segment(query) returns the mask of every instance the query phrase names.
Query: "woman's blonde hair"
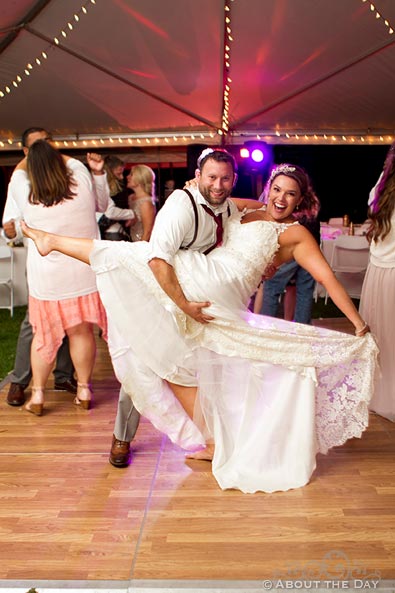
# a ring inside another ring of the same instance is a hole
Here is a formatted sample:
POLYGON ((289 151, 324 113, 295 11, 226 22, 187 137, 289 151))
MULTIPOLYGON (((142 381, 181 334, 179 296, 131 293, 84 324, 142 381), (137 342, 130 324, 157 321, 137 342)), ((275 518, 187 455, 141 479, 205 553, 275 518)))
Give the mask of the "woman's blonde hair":
POLYGON ((131 172, 137 183, 142 187, 145 193, 146 193, 154 199, 155 197, 155 174, 153 170, 149 167, 145 165, 137 165, 131 168, 131 172))
POLYGON ((71 199, 76 195, 71 191, 72 186, 76 185, 71 173, 68 169, 61 154, 45 140, 38 140, 31 145, 27 157, 27 171, 31 186, 31 193, 29 197, 29 202, 35 204, 42 204, 48 207, 59 203, 67 199, 71 199))

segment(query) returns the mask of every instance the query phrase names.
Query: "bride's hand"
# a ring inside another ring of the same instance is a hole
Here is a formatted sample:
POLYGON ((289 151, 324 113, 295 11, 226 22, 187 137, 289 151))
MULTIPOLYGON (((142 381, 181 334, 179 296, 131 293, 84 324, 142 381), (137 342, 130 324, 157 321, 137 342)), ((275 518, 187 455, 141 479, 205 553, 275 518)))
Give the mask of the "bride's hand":
POLYGON ((185 182, 184 187, 184 188, 189 189, 196 189, 198 185, 197 180, 196 178, 189 180, 185 182))
POLYGON ((363 326, 358 329, 357 327, 355 330, 355 334, 357 337, 361 337, 370 332, 370 328, 368 324, 365 321, 363 325, 363 326))
POLYGON ((211 302, 197 302, 187 301, 183 308, 182 307, 183 312, 190 316, 196 321, 204 324, 209 322, 216 318, 207 314, 202 310, 210 306, 211 302))

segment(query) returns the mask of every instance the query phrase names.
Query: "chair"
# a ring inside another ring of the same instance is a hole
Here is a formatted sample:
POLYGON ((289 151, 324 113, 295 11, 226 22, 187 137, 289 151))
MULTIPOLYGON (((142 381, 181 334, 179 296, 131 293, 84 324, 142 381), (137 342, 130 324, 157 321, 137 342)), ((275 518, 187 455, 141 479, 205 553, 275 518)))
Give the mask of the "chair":
POLYGON ((0 287, 2 286, 6 287, 9 291, 9 305, 0 305, 0 309, 9 309, 10 311, 11 317, 13 317, 14 299, 14 256, 13 249, 6 245, 0 245, 0 287))
MULTIPOLYGON (((369 259, 369 244, 365 236, 359 236, 341 235, 334 240, 332 255, 330 265, 337 278, 343 285, 350 297, 359 299, 361 295, 362 286, 369 259)), ((327 302, 328 294, 326 290, 325 297, 325 305, 327 302)))

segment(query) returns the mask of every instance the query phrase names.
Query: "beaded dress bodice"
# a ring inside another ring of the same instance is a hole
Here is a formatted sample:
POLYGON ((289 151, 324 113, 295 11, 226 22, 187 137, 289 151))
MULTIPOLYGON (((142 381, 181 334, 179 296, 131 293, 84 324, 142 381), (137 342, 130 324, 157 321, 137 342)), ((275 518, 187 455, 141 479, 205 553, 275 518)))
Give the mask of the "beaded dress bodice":
MULTIPOLYGON (((229 253, 233 258, 233 265, 245 282, 249 284, 249 290, 254 291, 261 280, 262 275, 264 271, 273 258, 279 247, 278 236, 294 223, 288 224, 271 222, 260 220, 244 223, 241 222, 243 214, 238 213, 231 218, 227 224, 223 246, 223 250, 229 253)), ((218 252, 219 257, 223 257, 224 253, 218 252)))

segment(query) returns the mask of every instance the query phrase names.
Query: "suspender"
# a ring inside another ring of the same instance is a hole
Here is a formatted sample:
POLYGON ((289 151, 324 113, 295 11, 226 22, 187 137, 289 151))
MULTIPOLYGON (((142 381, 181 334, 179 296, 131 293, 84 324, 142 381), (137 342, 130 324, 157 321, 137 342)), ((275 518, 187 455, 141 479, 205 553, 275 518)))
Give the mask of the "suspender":
POLYGON ((195 201, 191 193, 188 189, 184 189, 185 193, 187 194, 190 199, 194 211, 195 221, 195 225, 193 237, 190 243, 183 247, 181 248, 184 249, 188 249, 195 241, 197 236, 198 230, 198 217, 197 206, 195 201))
MULTIPOLYGON (((193 237, 189 244, 185 245, 187 246, 182 247, 182 249, 187 249, 191 247, 196 240, 198 231, 198 215, 197 206, 195 201, 190 191, 189 190, 184 188, 183 191, 187 194, 190 199, 194 211, 195 221, 195 225, 193 237)), ((229 219, 231 213, 229 204, 228 203, 227 210, 227 215, 229 219)), ((210 251, 216 246, 214 245, 204 252, 204 254, 206 254, 210 251)))

